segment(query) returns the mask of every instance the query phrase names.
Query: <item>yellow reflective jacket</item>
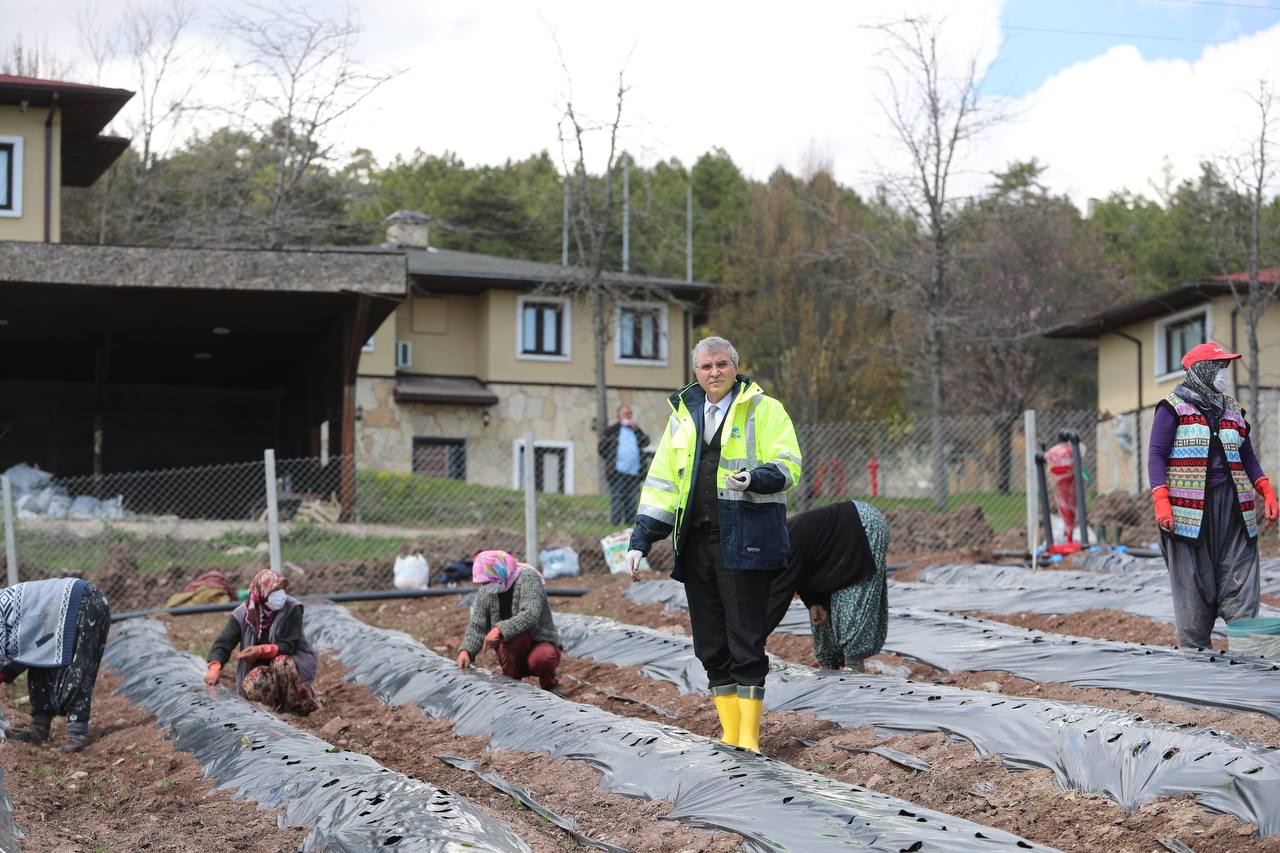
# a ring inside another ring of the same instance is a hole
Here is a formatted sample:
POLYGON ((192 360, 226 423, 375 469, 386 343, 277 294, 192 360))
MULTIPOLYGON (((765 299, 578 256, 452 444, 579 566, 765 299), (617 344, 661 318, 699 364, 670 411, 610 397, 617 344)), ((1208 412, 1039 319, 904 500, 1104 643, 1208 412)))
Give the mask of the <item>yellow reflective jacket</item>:
MULTIPOLYGON (((717 478, 721 544, 724 564, 727 569, 770 570, 784 567, 789 548, 786 520, 786 492, 798 482, 801 474, 801 454, 791 420, 780 402, 764 394, 759 385, 739 374, 734 397, 721 431, 721 454, 717 478), (744 468, 752 474, 747 491, 737 492, 724 488, 724 478, 744 468)), ((675 579, 682 578, 682 553, 689 501, 693 493, 700 454, 706 393, 694 382, 670 397, 672 412, 644 482, 630 548, 647 554, 652 544, 672 534, 676 560, 675 579)))

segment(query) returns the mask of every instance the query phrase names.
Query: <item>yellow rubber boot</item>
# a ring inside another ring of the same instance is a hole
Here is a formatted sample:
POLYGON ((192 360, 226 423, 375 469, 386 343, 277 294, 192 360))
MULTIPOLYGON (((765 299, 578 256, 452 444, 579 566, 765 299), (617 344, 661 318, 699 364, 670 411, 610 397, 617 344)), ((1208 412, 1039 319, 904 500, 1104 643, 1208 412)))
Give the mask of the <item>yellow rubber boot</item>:
POLYGON ((759 754, 759 732, 763 709, 763 698, 750 698, 739 695, 735 697, 738 704, 739 725, 737 746, 759 754))
POLYGON ((731 746, 738 745, 740 725, 738 698, 734 692, 712 696, 722 728, 721 742, 731 746))

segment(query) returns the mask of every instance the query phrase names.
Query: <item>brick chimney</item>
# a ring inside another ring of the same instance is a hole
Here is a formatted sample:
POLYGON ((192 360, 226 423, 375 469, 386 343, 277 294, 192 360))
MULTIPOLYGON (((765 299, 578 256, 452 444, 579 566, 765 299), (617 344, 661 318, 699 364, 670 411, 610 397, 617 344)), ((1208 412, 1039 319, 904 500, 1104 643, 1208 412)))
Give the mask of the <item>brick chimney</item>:
POLYGON ((414 210, 398 210, 385 218, 386 232, 386 245, 404 248, 428 249, 429 245, 429 230, 430 216, 414 210))

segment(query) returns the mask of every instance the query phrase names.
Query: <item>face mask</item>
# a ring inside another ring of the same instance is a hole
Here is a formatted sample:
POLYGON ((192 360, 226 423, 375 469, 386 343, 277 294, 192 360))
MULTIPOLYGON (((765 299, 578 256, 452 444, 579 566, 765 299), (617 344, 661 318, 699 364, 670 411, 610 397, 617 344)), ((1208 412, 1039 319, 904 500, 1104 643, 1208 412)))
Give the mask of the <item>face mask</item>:
POLYGON ((283 590, 276 590, 267 597, 266 602, 266 606, 273 611, 280 610, 287 600, 287 593, 283 590))
POLYGON ((1221 368, 1216 373, 1214 377, 1213 384, 1214 388, 1220 392, 1225 392, 1229 384, 1229 372, 1227 368, 1221 368))

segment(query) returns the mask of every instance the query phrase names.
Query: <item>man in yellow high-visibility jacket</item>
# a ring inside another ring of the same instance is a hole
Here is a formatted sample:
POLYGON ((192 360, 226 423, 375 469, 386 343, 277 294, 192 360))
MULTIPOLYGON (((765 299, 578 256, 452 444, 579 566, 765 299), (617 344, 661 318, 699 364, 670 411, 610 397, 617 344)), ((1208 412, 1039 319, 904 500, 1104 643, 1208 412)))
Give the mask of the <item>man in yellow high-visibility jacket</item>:
POLYGON ((705 669, 726 742, 759 753, 759 732, 768 662, 765 650, 768 599, 774 573, 784 567, 789 550, 785 494, 800 478, 801 456, 793 426, 783 406, 738 371, 738 351, 724 338, 708 337, 692 350, 696 381, 670 397, 672 412, 645 480, 626 564, 634 579, 641 559, 655 542, 672 534, 675 557, 674 579, 685 583, 695 653, 705 669))

